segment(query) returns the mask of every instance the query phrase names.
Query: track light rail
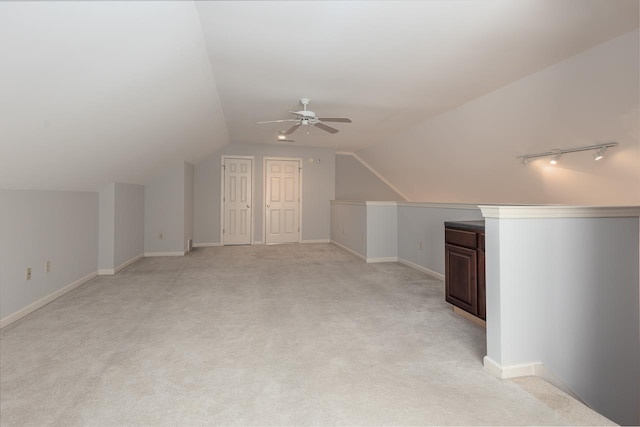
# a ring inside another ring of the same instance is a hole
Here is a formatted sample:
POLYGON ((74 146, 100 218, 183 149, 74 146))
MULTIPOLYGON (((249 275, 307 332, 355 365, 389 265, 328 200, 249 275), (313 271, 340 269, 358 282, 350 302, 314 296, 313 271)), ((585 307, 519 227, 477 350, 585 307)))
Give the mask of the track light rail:
POLYGON ((602 157, 606 149, 618 146, 618 142, 609 142, 607 143, 598 144, 592 145, 572 148, 564 149, 556 149, 545 152, 538 153, 532 154, 527 154, 515 157, 520 160, 522 164, 525 164, 531 159, 554 156, 552 157, 557 161, 561 155, 568 153, 580 152, 585 151, 596 150, 601 155, 598 157, 594 156, 597 160, 602 157))

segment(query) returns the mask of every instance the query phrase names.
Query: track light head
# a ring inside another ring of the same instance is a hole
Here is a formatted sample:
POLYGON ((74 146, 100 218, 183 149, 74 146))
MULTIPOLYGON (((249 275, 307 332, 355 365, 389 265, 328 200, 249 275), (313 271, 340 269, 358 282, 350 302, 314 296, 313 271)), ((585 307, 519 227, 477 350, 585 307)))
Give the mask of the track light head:
POLYGON ((555 154, 553 158, 550 160, 550 164, 552 165, 556 165, 561 157, 562 155, 562 153, 560 152, 556 154, 555 154))
POLYGON ((604 154, 608 147, 604 146, 593 153, 594 158, 596 161, 602 159, 604 156, 604 154))

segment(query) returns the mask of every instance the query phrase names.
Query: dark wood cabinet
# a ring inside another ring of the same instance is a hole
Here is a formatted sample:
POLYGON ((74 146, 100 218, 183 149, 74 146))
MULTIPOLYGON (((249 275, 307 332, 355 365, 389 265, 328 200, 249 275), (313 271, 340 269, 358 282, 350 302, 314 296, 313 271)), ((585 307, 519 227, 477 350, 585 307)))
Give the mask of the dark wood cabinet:
POLYGON ((486 319, 485 266, 484 237, 484 221, 467 221, 463 222, 445 222, 445 273, 446 301, 471 314, 482 319, 486 319))

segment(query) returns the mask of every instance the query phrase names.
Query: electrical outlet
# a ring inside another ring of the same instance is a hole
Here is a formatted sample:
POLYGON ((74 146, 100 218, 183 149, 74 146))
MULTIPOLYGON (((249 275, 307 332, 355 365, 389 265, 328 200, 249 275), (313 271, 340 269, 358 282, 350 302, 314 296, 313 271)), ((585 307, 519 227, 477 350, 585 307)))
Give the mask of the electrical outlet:
POLYGON ((45 272, 47 273, 51 271, 51 263, 48 259, 45 264, 45 272))
POLYGON ((422 252, 423 248, 423 243, 421 240, 419 243, 419 248, 422 252))
POLYGON ((31 267, 27 267, 26 272, 26 280, 31 280, 31 276, 32 272, 31 269, 32 271, 31 267))
POLYGON ((159 239, 163 239, 163 233, 159 233, 159 239))

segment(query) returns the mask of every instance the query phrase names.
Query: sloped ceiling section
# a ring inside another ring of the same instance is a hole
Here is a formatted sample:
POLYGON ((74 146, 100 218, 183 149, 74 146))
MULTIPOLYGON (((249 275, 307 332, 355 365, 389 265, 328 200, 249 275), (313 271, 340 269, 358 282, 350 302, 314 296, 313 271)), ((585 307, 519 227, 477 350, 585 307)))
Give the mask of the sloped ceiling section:
POLYGON ((147 178, 173 158, 193 162, 230 141, 203 38, 199 18, 192 2, 118 2, 3 2, 0 6, 0 188, 94 190, 112 181, 144 184, 147 178))
POLYGON ((292 123, 256 125, 257 121, 290 118, 289 110, 298 110, 300 97, 311 98, 310 109, 323 117, 351 117, 353 124, 335 124, 341 131, 333 136, 315 128, 297 130, 293 136, 296 144, 355 151, 391 139, 411 127, 603 42, 637 28, 638 0, 433 0, 425 1, 196 1, 232 141, 240 143, 273 143, 279 130, 287 130, 292 123))
POLYGON ((394 136, 388 141, 357 152, 362 158, 413 201, 484 203, 548 203, 598 205, 640 205, 639 78, 640 34, 637 29, 435 117, 394 136), (603 160, 595 161, 591 151, 564 155, 556 166, 549 165, 549 159, 538 159, 523 167, 517 159, 518 155, 597 144, 612 141, 619 142, 619 147, 608 150, 603 160))

